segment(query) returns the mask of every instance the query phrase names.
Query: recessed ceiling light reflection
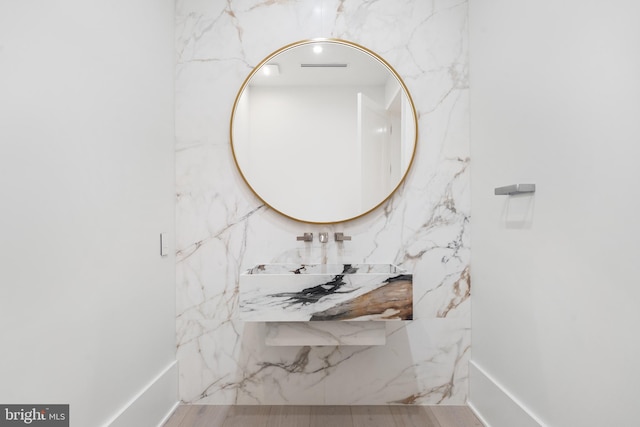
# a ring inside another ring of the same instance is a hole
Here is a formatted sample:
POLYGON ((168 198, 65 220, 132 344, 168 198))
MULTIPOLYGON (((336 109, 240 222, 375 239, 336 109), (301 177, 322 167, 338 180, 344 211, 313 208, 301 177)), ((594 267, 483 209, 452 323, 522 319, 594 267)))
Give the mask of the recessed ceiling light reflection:
POLYGON ((278 64, 266 64, 261 67, 261 71, 263 75, 268 76, 278 76, 280 73, 278 64))
POLYGON ((320 45, 314 45, 313 50, 314 53, 319 54, 323 51, 323 47, 320 45))

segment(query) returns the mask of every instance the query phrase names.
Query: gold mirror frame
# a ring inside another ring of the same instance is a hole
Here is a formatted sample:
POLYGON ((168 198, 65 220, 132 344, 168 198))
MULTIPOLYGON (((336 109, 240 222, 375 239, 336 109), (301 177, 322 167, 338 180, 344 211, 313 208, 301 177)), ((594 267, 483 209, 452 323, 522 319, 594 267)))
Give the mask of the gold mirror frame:
POLYGON ((388 201, 396 192, 404 182, 413 164, 417 148, 418 136, 418 119, 415 106, 409 90, 400 76, 390 64, 376 53, 358 44, 346 40, 329 38, 319 38, 299 41, 286 45, 270 54, 266 57, 257 65, 253 69, 244 81, 237 94, 232 109, 229 133, 232 154, 236 167, 242 178, 248 187, 260 201, 271 209, 287 218, 304 223, 315 224, 336 224, 354 220, 368 214, 377 209, 388 201), (233 134, 234 120, 239 102, 244 92, 257 72, 259 72, 262 66, 266 64, 277 56, 291 49, 301 46, 314 44, 315 43, 333 43, 350 47, 362 51, 378 61, 395 77, 406 97, 410 106, 415 128, 413 146, 410 159, 402 175, 397 184, 384 199, 371 208, 357 215, 339 220, 327 221, 312 221, 290 215, 274 207, 257 192, 246 177, 239 164, 234 143, 233 134))

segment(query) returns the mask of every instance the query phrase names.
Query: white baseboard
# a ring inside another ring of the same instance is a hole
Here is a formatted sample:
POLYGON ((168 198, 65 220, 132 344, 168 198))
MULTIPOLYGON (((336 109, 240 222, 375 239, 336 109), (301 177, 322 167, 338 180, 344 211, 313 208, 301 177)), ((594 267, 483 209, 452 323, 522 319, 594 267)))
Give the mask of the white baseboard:
POLYGON ((178 386, 178 379, 177 362, 173 361, 119 411, 106 426, 111 427, 154 427, 162 425, 168 418, 178 404, 177 394, 178 386))
POLYGON ((498 382, 487 373, 472 360, 469 365, 469 377, 470 393, 468 401, 469 406, 486 427, 544 427, 544 424, 523 404, 498 382))
POLYGON ((175 403, 165 415, 157 425, 157 427, 162 427, 169 419, 173 414, 181 402, 180 401, 176 401, 175 403))

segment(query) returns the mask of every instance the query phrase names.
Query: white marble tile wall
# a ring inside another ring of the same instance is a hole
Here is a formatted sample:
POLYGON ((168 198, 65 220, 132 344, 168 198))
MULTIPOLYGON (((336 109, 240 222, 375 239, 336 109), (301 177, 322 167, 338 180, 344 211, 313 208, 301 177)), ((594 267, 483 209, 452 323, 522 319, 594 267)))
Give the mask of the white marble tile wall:
POLYGON ((467 2, 446 0, 304 0, 177 0, 177 65, 176 76, 177 240, 177 320, 180 397, 186 403, 223 404, 463 404, 467 396, 467 363, 470 349, 469 262, 469 185, 467 51, 467 2), (254 64, 284 44, 316 37, 341 38, 366 46, 385 58, 401 75, 412 94, 419 116, 419 141, 414 165, 404 185, 385 205, 362 218, 331 226, 303 224, 284 218, 260 203, 236 171, 229 144, 229 120, 236 93, 254 64), (264 325, 238 321, 238 274, 258 263, 321 263, 394 263, 414 273, 414 321, 391 323, 387 328, 387 342, 384 346, 267 347, 264 325), (304 243, 294 238, 304 232, 343 231, 354 239, 343 243, 304 243))

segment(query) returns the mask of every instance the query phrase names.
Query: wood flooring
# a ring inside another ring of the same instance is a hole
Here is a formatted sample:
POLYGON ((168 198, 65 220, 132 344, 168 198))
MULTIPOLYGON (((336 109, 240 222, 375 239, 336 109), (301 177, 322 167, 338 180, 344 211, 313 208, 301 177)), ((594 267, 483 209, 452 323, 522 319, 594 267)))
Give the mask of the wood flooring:
POLYGON ((265 406, 249 406, 239 405, 229 406, 207 405, 180 405, 163 427, 363 427, 484 427, 478 419, 467 406, 265 406))

